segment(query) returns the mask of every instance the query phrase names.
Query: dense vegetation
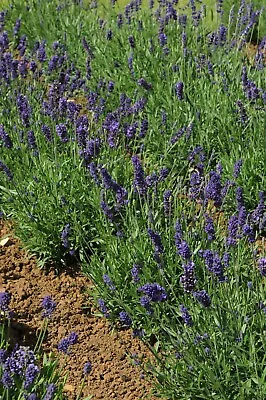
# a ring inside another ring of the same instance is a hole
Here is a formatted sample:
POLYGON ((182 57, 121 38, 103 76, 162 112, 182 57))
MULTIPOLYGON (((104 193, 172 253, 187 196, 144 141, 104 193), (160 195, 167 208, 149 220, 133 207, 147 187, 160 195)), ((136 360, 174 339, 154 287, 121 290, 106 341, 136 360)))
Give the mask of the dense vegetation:
POLYGON ((186 5, 173 0, 146 4, 136 0, 121 8, 121 4, 101 4, 72 1, 29 1, 25 6, 19 1, 0 15, 0 152, 0 196, 2 217, 14 219, 17 233, 29 251, 38 255, 40 266, 50 262, 59 269, 74 261, 95 282, 95 298, 103 315, 125 327, 131 327, 153 350, 158 363, 146 367, 158 378, 158 394, 170 399, 264 399, 266 395, 265 334, 265 278, 266 273, 265 236, 266 219, 265 204, 266 127, 265 122, 265 59, 266 43, 261 22, 264 18, 263 10, 244 1, 229 12, 229 3, 205 6, 191 1, 186 5))

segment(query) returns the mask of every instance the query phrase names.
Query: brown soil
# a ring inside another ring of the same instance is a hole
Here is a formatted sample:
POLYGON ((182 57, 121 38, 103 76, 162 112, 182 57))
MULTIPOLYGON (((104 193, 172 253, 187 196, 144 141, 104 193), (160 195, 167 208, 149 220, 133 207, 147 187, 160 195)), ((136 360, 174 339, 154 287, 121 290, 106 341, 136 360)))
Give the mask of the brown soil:
MULTIPOLYGON (((11 326, 10 341, 26 345, 33 344, 43 321, 41 315, 41 301, 45 295, 51 295, 58 305, 49 324, 47 337, 43 345, 43 351, 52 351, 58 356, 57 344, 64 337, 74 330, 78 335, 78 343, 73 346, 63 371, 69 375, 65 388, 68 399, 74 399, 78 394, 82 377, 84 363, 90 361, 92 365, 92 371, 88 377, 83 392, 83 396, 93 395, 93 399, 113 399, 122 400, 155 399, 150 393, 152 384, 145 379, 141 369, 133 364, 131 355, 135 353, 139 358, 151 356, 139 339, 133 338, 130 330, 111 333, 108 321, 93 314, 96 310, 88 294, 88 289, 93 286, 90 281, 79 273, 63 273, 58 276, 52 271, 46 273, 37 267, 34 259, 21 250, 21 246, 18 240, 13 238, 10 228, 0 220, 0 292, 7 290, 12 296, 11 308, 16 312, 11 326), (7 242, 1 240, 6 234, 9 238, 7 242)), ((63 361, 62 355, 59 362, 63 361)))

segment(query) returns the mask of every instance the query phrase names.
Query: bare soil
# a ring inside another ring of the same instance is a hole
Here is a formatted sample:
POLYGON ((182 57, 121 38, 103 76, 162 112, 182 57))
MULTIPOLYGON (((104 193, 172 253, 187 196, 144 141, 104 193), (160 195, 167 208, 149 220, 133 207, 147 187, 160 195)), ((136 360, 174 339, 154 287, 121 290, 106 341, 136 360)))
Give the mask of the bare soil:
POLYGON ((141 368, 133 364, 131 356, 146 359, 152 356, 139 339, 133 338, 131 330, 111 332, 109 321, 95 315, 96 309, 88 293, 93 284, 79 272, 64 272, 57 276, 53 270, 46 272, 37 267, 35 259, 22 250, 20 242, 14 238, 9 224, 0 222, 0 274, 0 291, 8 291, 12 296, 11 307, 15 313, 11 326, 10 335, 11 344, 17 343, 27 345, 33 345, 43 324, 41 302, 44 296, 51 295, 58 305, 48 326, 48 332, 43 344, 43 350, 47 352, 52 351, 58 356, 62 365, 64 357, 58 353, 57 343, 71 332, 75 331, 78 335, 78 343, 74 345, 62 373, 68 374, 65 390, 68 399, 75 399, 79 391, 85 362, 90 361, 92 365, 92 371, 87 378, 82 396, 93 395, 93 399, 114 399, 121 400, 156 399, 151 394, 151 382, 145 377, 141 368), (1 239, 7 235, 9 239, 4 243, 1 239))

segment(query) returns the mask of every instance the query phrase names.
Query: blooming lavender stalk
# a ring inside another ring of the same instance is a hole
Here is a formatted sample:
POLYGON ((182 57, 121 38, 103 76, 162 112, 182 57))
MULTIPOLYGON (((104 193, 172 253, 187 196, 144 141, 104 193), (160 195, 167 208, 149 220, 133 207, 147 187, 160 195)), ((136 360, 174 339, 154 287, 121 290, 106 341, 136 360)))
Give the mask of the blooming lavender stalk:
POLYGON ((194 290, 195 286, 195 285, 197 281, 194 274, 194 263, 191 261, 187 262, 189 263, 183 265, 183 270, 184 272, 180 279, 180 283, 183 285, 184 289, 185 292, 190 293, 194 290))
POLYGON ((8 179, 11 180, 13 179, 13 175, 12 173, 6 165, 1 161, 0 162, 0 171, 3 171, 8 179))
POLYGON ((258 261, 258 267, 261 274, 261 275, 265 277, 266 275, 266 258, 260 258, 258 261))
POLYGON ((131 272, 132 278, 135 283, 140 281, 139 272, 141 268, 141 266, 139 265, 134 264, 132 270, 131 268, 131 272))
POLYGON ((188 309, 182 304, 181 303, 180 308, 181 316, 184 322, 187 326, 192 326, 193 324, 192 318, 188 311, 188 309))
POLYGON ((127 313, 128 312, 123 311, 119 313, 119 318, 123 325, 127 326, 125 327, 130 327, 132 324, 132 320, 127 313))
POLYGON ((58 350, 66 354, 70 354, 69 349, 69 347, 77 343, 78 337, 78 336, 75 332, 71 332, 67 338, 63 338, 58 344, 58 350))
POLYGON ((4 147, 11 149, 13 146, 12 140, 11 139, 7 132, 5 132, 3 125, 0 125, 0 139, 2 142, 4 147))
POLYGON ((69 235, 71 230, 70 225, 71 224, 67 223, 61 233, 61 239, 63 243, 63 245, 65 248, 69 248, 69 235))
POLYGON ((51 296, 49 295, 47 296, 45 296, 42 301, 43 312, 42 314, 44 318, 48 318, 50 319, 56 307, 56 303, 53 301, 51 296))
POLYGON ((68 135, 67 134, 67 130, 65 125, 61 123, 62 124, 56 125, 56 132, 59 137, 61 141, 61 142, 65 143, 69 141, 68 135))
POLYGON ((89 362, 86 362, 84 366, 83 371, 84 376, 90 375, 89 374, 92 370, 92 366, 91 362, 87 361, 89 362))
POLYGON ((155 253, 158 254, 163 254, 164 252, 164 248, 162 242, 161 236, 156 232, 155 233, 152 229, 148 228, 148 233, 155 248, 155 253))
POLYGON ((2 311, 2 313, 9 318, 12 316, 12 312, 11 312, 9 307, 11 299, 11 295, 7 292, 0 292, 0 315, 2 311))
POLYGON ((167 218, 170 217, 171 213, 171 200, 170 200, 172 195, 172 191, 170 190, 166 190, 164 193, 163 197, 164 201, 163 203, 164 205, 164 213, 167 218))
POLYGON ((184 98, 184 85, 182 81, 178 81, 180 82, 176 83, 175 87, 176 95, 178 99, 178 100, 182 101, 184 98))
POLYGON ((209 307, 211 304, 211 299, 210 297, 205 290, 201 290, 201 291, 194 292, 193 295, 197 301, 205 307, 209 307))
POLYGON ((45 394, 42 400, 53 400, 57 389, 56 385, 53 383, 49 383, 51 384, 48 384, 45 394))
POLYGON ((107 308, 104 300, 100 298, 97 302, 100 310, 106 318, 109 318, 110 315, 107 308))
POLYGON ((103 276, 103 280, 104 282, 108 287, 111 291, 115 291, 116 289, 116 287, 113 282, 109 276, 110 275, 104 274, 103 276))
POLYGON ((147 192, 147 184, 145 179, 144 172, 139 159, 136 155, 132 157, 132 162, 134 169, 134 188, 137 193, 139 193, 140 196, 144 196, 147 192))
POLYGON ((207 236, 209 241, 211 241, 215 240, 216 236, 215 235, 215 230, 213 220, 208 214, 206 214, 204 215, 205 219, 205 232, 206 232, 208 236, 207 236))
POLYGON ((148 283, 138 288, 138 291, 145 293, 149 300, 155 302, 162 302, 167 300, 167 295, 165 289, 155 282, 156 283, 148 283))

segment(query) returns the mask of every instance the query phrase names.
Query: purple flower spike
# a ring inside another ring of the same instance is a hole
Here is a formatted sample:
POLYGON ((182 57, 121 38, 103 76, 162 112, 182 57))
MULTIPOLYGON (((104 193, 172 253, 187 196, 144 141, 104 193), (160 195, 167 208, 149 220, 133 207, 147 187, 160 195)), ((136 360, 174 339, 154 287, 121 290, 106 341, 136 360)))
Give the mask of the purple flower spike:
POLYGON ((262 276, 266 276, 266 258, 262 258, 258 260, 258 267, 262 276))
POLYGON ((145 293, 149 300, 155 302, 162 302, 166 300, 167 300, 167 295, 164 288, 162 287, 157 283, 148 283, 138 288, 138 291, 145 293))
POLYGON ((46 295, 42 301, 42 305, 43 309, 44 309, 42 314, 44 318, 51 318, 52 314, 54 311, 56 307, 56 303, 52 300, 52 297, 48 295, 47 297, 46 295))
POLYGON ((175 87, 176 95, 178 99, 178 100, 182 101, 184 99, 184 95, 183 91, 184 89, 184 85, 182 81, 181 81, 179 82, 175 85, 175 87))
POLYGON ((190 260, 187 264, 183 265, 184 274, 181 276, 180 281, 184 288, 184 291, 188 293, 190 293, 194 290, 196 282, 197 281, 194 275, 194 263, 191 261, 190 260))
POLYGON ((181 316, 184 322, 187 326, 192 326, 193 324, 192 318, 188 311, 188 309, 182 304, 181 303, 180 308, 181 316))
POLYGON ((211 299, 210 297, 205 290, 201 290, 201 291, 194 292, 193 294, 196 300, 205 307, 209 307, 211 304, 211 299))

